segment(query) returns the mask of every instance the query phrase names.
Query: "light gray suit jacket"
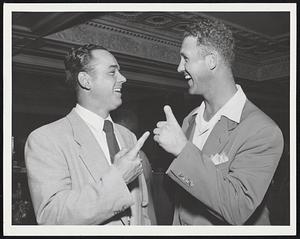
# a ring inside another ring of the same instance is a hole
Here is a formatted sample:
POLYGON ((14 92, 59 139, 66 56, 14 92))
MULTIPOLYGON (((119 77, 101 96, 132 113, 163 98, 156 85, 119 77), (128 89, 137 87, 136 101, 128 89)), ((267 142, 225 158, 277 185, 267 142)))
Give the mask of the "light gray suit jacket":
MULTIPOLYGON (((105 224, 126 225, 129 223, 128 216, 122 214, 126 209, 130 207, 132 215, 131 224, 137 225, 150 224, 147 211, 148 201, 148 197, 146 183, 143 175, 140 175, 133 183, 130 191, 116 168, 109 165, 101 148, 86 124, 77 113, 73 109, 66 117, 37 129, 30 134, 27 140, 25 148, 25 159, 28 175, 28 182, 32 200, 38 224, 79 224, 88 225, 105 224)), ((129 130, 122 126, 116 124, 115 132, 120 144, 120 148, 126 147, 129 148, 135 144, 137 138, 129 130)))
POLYGON ((190 140, 180 154, 172 163, 166 173, 181 187, 178 187, 177 200, 174 217, 174 224, 195 225, 252 224, 258 225, 259 224, 266 225, 270 224, 269 213, 265 203, 264 198, 273 176, 282 153, 283 147, 283 137, 279 128, 271 119, 247 99, 242 113, 240 123, 237 123, 223 116, 213 129, 206 142, 201 152, 191 141, 195 128, 195 109, 185 118, 182 129, 190 136, 190 140), (228 161, 215 165, 211 158, 217 154, 224 154, 228 161))

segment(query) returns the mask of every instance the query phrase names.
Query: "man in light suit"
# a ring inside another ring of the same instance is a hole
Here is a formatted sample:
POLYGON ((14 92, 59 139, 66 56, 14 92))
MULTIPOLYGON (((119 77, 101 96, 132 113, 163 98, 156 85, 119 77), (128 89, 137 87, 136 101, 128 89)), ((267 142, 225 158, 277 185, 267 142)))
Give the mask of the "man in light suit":
POLYGON ((231 68, 233 57, 234 40, 231 32, 222 22, 205 19, 190 26, 185 33, 180 52, 181 58, 178 70, 188 82, 190 95, 201 95, 204 99, 201 105, 195 109, 185 118, 181 129, 169 106, 165 106, 166 121, 158 122, 154 132, 154 138, 162 148, 174 155, 175 159, 168 168, 167 173, 176 183, 177 189, 176 205, 173 223, 179 225, 226 225, 230 224, 239 225, 270 225, 269 213, 265 203, 268 189, 282 153, 283 147, 283 136, 277 125, 265 114, 247 99, 241 87, 235 84, 231 68))
POLYGON ((78 103, 66 117, 37 129, 29 135, 25 148, 25 157, 28 174, 28 181, 35 213, 38 224, 126 225, 139 225, 150 224, 147 210, 148 202, 148 197, 145 179, 142 173, 142 165, 138 152, 149 135, 147 131, 137 142, 135 135, 123 126, 114 124, 110 116, 110 112, 122 104, 121 94, 122 84, 126 82, 125 78, 120 72, 120 68, 114 56, 108 51, 100 46, 90 44, 71 50, 65 59, 65 63, 68 81, 75 89, 78 103))

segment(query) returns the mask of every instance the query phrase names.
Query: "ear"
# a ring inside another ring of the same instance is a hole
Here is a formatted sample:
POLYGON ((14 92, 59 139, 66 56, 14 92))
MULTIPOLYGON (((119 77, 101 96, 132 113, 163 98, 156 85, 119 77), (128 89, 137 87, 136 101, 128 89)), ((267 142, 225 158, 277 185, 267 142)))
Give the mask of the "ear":
POLYGON ((81 88, 85 89, 86 90, 90 90, 91 88, 91 80, 89 75, 85 72, 79 72, 78 75, 78 82, 81 88))
POLYGON ((207 65, 209 68, 211 70, 215 69, 217 65, 218 61, 218 54, 215 52, 211 52, 210 54, 206 56, 206 61, 207 65))

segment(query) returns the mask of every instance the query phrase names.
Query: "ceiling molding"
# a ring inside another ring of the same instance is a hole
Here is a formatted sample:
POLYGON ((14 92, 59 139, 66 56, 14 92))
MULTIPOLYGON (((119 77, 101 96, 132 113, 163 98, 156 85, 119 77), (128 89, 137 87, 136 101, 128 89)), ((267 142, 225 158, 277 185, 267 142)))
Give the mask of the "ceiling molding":
POLYGON ((121 33, 126 35, 130 35, 138 38, 150 40, 151 41, 160 43, 168 45, 172 45, 179 48, 181 45, 181 40, 174 40, 174 38, 170 37, 165 37, 160 35, 152 34, 146 34, 148 33, 144 31, 146 30, 141 30, 134 28, 124 27, 120 27, 120 25, 109 22, 104 21, 98 22, 97 19, 96 20, 90 21, 84 24, 89 25, 98 28, 102 29, 106 29, 110 31, 113 31, 121 33))
MULTIPOLYGON (((168 42, 164 40, 159 41, 157 38, 150 37, 141 33, 136 34, 136 33, 110 26, 105 27, 102 23, 95 25, 90 23, 77 26, 70 29, 47 36, 47 39, 66 42, 74 44, 83 44, 90 43, 99 44, 114 52, 147 59, 159 62, 159 61, 170 64, 177 65, 179 62, 179 56, 180 46, 168 45, 168 42)), ((252 80, 260 81, 289 75, 289 60, 287 56, 273 58, 266 61, 267 66, 264 66, 263 63, 257 62, 255 64, 253 59, 248 59, 243 56, 237 56, 238 59, 243 61, 236 61, 234 68, 234 73, 237 77, 246 78, 252 80), (270 71, 267 69, 276 69, 276 71, 272 70, 270 71)))
POLYGON ((162 44, 156 41, 152 41, 146 36, 143 38, 133 34, 128 34, 128 32, 116 31, 109 28, 100 28, 87 24, 83 24, 48 36, 45 38, 59 41, 58 40, 75 44, 86 44, 88 43, 99 44, 112 51, 129 55, 163 62, 173 64, 177 64, 179 61, 179 47, 171 45, 162 44))

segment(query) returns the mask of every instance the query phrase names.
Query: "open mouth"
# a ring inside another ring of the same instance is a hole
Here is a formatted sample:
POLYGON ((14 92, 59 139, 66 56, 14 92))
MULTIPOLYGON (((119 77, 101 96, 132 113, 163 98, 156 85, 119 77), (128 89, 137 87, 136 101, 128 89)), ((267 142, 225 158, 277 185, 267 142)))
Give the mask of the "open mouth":
POLYGON ((190 75, 188 74, 184 74, 185 81, 186 80, 188 81, 192 79, 190 75))
POLYGON ((191 87, 193 86, 193 80, 191 76, 187 73, 184 73, 184 77, 187 82, 190 88, 191 87))
POLYGON ((121 93, 122 87, 120 86, 116 87, 113 89, 114 92, 122 94, 121 93))

